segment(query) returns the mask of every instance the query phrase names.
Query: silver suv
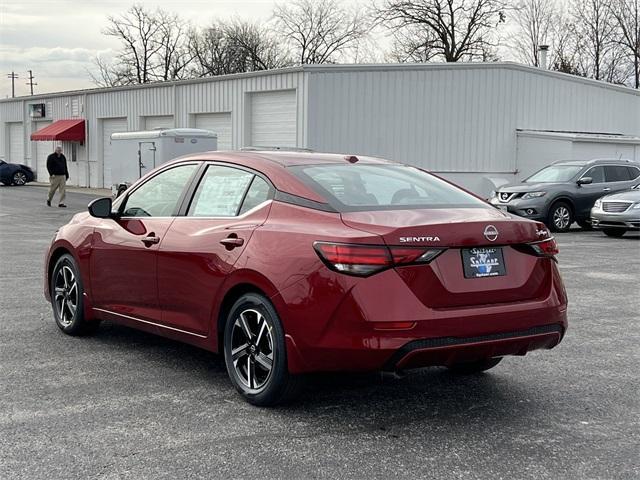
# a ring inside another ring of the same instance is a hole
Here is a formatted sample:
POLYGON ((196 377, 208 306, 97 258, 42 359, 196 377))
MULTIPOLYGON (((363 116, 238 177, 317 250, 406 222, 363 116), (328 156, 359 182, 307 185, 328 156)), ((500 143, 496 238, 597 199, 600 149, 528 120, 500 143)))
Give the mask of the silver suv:
POLYGON ((553 231, 562 232, 567 231, 575 220, 583 228, 590 228, 590 212, 596 200, 606 194, 627 190, 637 183, 640 176, 640 162, 629 160, 597 159, 588 161, 562 161, 556 162, 538 171, 520 183, 505 185, 494 192, 490 201, 494 206, 520 216, 544 222, 553 231))

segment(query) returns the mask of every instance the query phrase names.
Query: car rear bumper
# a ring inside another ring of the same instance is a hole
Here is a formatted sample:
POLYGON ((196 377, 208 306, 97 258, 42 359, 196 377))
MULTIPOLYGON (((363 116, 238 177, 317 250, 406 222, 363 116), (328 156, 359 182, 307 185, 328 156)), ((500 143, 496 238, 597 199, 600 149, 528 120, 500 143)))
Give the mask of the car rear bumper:
POLYGON ((476 337, 459 338, 455 337, 447 337, 417 340, 408 343, 396 351, 386 362, 384 369, 393 371, 430 365, 452 365, 458 363, 470 362, 486 358, 499 357, 510 355, 524 355, 531 350, 552 348, 560 342, 564 334, 564 328, 558 324, 550 324, 514 332, 506 332, 476 337))
POLYGON ((562 340, 567 328, 567 297, 554 264, 551 284, 544 296, 523 301, 448 308, 427 308, 418 304, 413 294, 405 295, 393 287, 393 272, 389 271, 386 278, 380 278, 384 290, 352 289, 333 312, 329 321, 313 334, 318 320, 312 318, 312 312, 323 307, 310 305, 298 312, 288 312, 279 295, 273 298, 277 310, 281 312, 289 338, 288 349, 290 372, 295 373, 318 371, 362 371, 393 370, 452 364, 505 355, 523 355, 532 350, 553 348, 562 340), (387 322, 408 322, 412 323, 411 327, 399 328, 387 322))

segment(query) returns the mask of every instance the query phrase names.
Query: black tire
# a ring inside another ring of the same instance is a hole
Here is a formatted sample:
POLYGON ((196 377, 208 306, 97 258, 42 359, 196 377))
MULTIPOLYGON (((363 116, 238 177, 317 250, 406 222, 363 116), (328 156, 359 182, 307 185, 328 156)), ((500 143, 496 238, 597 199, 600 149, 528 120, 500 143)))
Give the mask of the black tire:
POLYGON ((558 201, 550 207, 547 220, 547 224, 550 229, 555 232, 560 232, 560 233, 569 231, 570 227, 574 220, 572 207, 566 202, 562 201, 558 201))
POLYGON ((603 231, 607 236, 612 237, 619 238, 623 236, 626 232, 627 230, 624 228, 603 228, 603 231))
POLYGON ((576 220, 577 224, 579 225, 582 230, 589 231, 593 229, 591 223, 585 220, 576 220))
POLYGON ((466 375, 478 373, 488 370, 494 367, 502 361, 502 357, 498 357, 496 358, 488 358, 473 362, 455 364, 448 367, 451 371, 457 374, 466 375))
POLYGON ((87 335, 95 332, 100 324, 98 320, 87 321, 84 314, 83 291, 83 284, 79 269, 73 257, 69 254, 64 254, 55 262, 50 281, 50 289, 54 318, 58 327, 65 333, 72 336, 87 335))
POLYGON ((290 374, 288 370, 284 332, 278 314, 267 298, 255 293, 248 293, 239 298, 231 308, 225 323, 223 348, 227 371, 233 385, 246 401, 256 406, 273 406, 293 399, 299 392, 302 385, 302 377, 290 374), (270 364, 270 371, 266 368, 270 364))
POLYGON ((12 184, 18 186, 23 186, 28 182, 27 178, 28 178, 26 173, 20 170, 18 170, 13 174, 12 179, 12 184))

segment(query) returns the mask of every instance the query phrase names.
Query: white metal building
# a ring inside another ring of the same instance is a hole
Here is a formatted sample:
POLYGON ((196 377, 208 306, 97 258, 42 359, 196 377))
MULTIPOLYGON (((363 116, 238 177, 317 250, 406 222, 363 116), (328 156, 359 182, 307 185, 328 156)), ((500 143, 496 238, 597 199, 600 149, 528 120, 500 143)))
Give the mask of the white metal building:
POLYGON ((25 163, 36 169, 38 180, 47 181, 45 158, 53 149, 53 142, 31 141, 31 134, 60 119, 86 119, 86 137, 83 142, 61 142, 69 163, 72 184, 95 187, 105 186, 105 172, 111 160, 110 134, 125 131, 179 127, 208 129, 217 133, 219 149, 236 149, 248 146, 297 146, 320 151, 375 155, 427 168, 484 195, 496 184, 521 178, 553 160, 620 156, 640 160, 640 91, 513 63, 319 65, 139 86, 85 90, 0 100, 0 155, 10 162, 25 163))

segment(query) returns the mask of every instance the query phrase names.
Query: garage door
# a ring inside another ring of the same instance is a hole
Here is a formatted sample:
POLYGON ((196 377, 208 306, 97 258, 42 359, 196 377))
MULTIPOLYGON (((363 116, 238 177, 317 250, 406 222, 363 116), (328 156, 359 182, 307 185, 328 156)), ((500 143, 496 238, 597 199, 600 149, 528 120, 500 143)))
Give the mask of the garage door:
POLYGON ((13 163, 25 163, 24 158, 24 133, 23 124, 21 123, 9 123, 9 156, 7 161, 13 163))
MULTIPOLYGON (((42 182, 49 182, 49 175, 46 166, 46 161, 49 154, 53 153, 55 143, 51 141, 32 141, 32 156, 34 156, 36 160, 36 173, 37 181, 42 182)), ((39 130, 51 124, 52 122, 41 122, 33 122, 33 131, 39 130)))
POLYGON ((111 119, 102 119, 102 150, 103 172, 103 186, 106 188, 110 188, 112 180, 111 175, 112 155, 111 140, 110 136, 114 133, 127 131, 127 118, 113 118, 111 119))
POLYGON ((174 128, 174 123, 173 116, 150 116, 145 118, 145 129, 148 130, 174 128))
POLYGON ((212 113, 208 114, 199 114, 195 115, 195 128, 209 130, 217 134, 217 140, 218 150, 228 150, 232 149, 232 134, 231 113, 212 113))
POLYGON ((296 94, 295 90, 258 93, 251 94, 250 146, 296 146, 296 94))

